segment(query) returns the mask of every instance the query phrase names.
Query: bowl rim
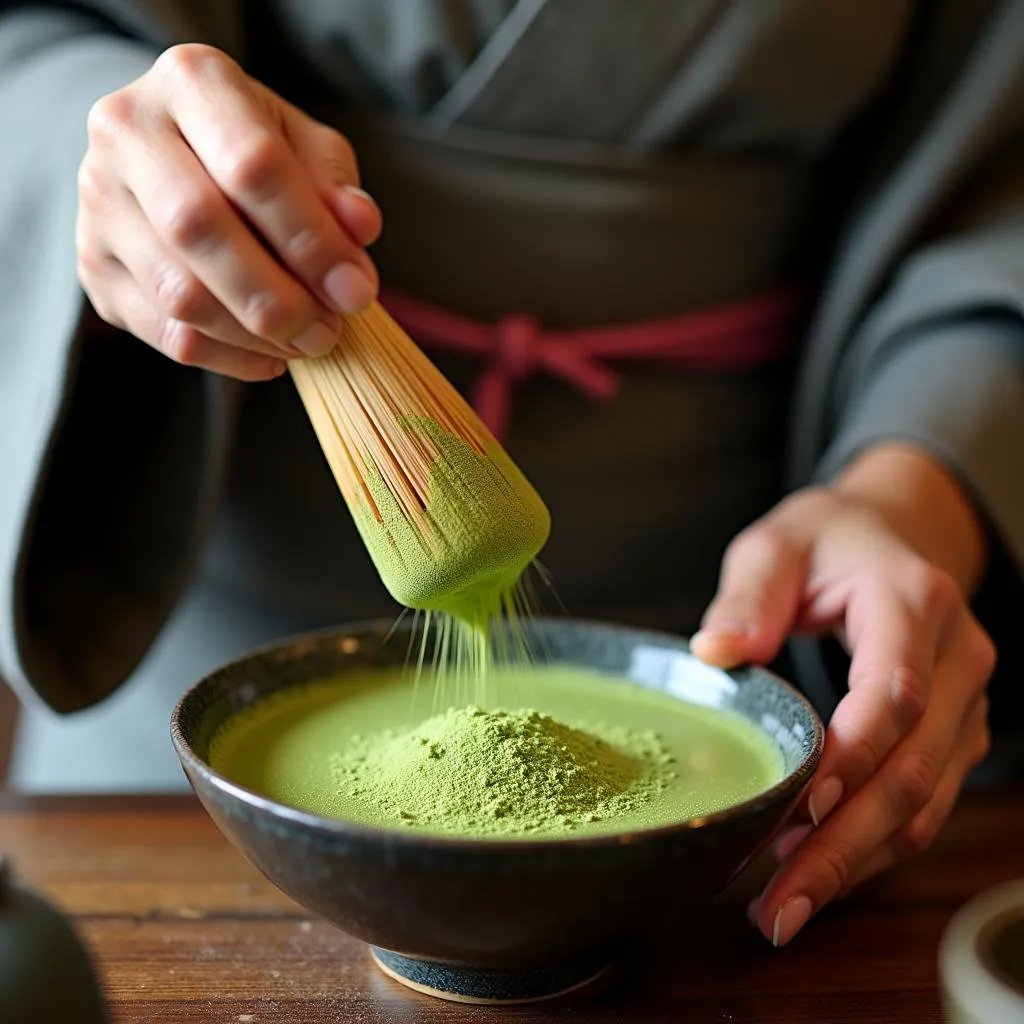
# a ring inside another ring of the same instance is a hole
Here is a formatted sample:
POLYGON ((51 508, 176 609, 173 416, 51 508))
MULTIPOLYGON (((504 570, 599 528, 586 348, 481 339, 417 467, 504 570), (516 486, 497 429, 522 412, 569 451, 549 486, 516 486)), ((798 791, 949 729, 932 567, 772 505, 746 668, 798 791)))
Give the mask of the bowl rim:
MULTIPOLYGON (((383 843, 391 847, 497 855, 515 851, 552 852, 573 849, 611 848, 653 842, 676 834, 688 833, 758 811, 793 793, 802 790, 820 764, 826 729, 813 703, 791 683, 763 666, 748 663, 728 670, 708 666, 737 681, 753 673, 767 678, 790 693, 807 711, 814 728, 813 744, 797 768, 770 788, 742 802, 705 816, 650 827, 578 837, 496 839, 409 831, 327 817, 287 805, 233 782, 215 770, 193 750, 183 731, 181 719, 185 704, 197 691, 228 670, 287 648, 367 635, 384 636, 384 642, 401 628, 402 618, 395 621, 380 618, 353 621, 280 638, 258 646, 213 668, 186 689, 174 707, 170 722, 172 744, 185 769, 190 769, 215 789, 257 811, 336 839, 383 843)), ((594 627, 617 633, 631 633, 666 642, 682 653, 690 653, 688 638, 671 632, 587 618, 535 616, 529 625, 563 625, 580 628, 594 627)))

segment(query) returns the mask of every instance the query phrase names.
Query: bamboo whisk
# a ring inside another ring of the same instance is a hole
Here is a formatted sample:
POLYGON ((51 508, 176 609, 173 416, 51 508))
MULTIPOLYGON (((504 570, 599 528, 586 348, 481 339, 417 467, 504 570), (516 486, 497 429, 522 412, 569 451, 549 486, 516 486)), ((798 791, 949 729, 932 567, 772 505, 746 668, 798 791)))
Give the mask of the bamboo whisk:
POLYGON ((542 548, 550 531, 550 514, 537 493, 459 393, 378 302, 364 312, 346 319, 338 348, 323 358, 290 361, 290 372, 340 490, 387 589, 398 602, 412 608, 449 612, 464 618, 467 610, 503 605, 503 599, 542 548))

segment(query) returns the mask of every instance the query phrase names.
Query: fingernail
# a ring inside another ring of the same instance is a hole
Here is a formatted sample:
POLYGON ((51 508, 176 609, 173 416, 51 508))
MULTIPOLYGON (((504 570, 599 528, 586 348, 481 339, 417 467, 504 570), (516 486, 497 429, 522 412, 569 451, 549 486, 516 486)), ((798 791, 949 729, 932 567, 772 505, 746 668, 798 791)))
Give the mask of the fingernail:
POLYGON ((772 938, 772 943, 776 948, 786 945, 805 926, 811 915, 813 907, 810 899, 803 895, 792 897, 784 902, 775 915, 772 938))
POLYGON ((819 785, 814 788, 808 799, 808 811, 815 828, 820 824, 836 806, 842 796, 843 786, 839 778, 832 776, 827 778, 819 785))
POLYGON ((748 623, 731 620, 722 620, 702 626, 694 636, 704 639, 719 638, 741 638, 751 635, 752 629, 748 623))
POLYGON ((374 206, 378 205, 372 196, 360 187, 351 185, 344 185, 342 191, 350 195, 367 201, 374 206))
POLYGON ((334 348, 338 340, 338 333, 326 324, 317 321, 299 335, 292 339, 291 345, 309 357, 317 358, 325 355, 334 348))
POLYGON ((341 313, 357 313, 369 306, 376 296, 376 289, 364 272, 350 262, 333 267, 326 275, 324 281, 324 290, 341 313))
POLYGON ((273 378, 278 378, 284 375, 287 369, 286 362, 278 361, 272 365, 271 372, 273 378))
POLYGON ((745 623, 735 623, 726 621, 710 624, 691 636, 689 646, 692 653, 698 658, 709 664, 725 669, 733 668, 744 661, 746 657, 744 641, 753 635, 753 629, 745 623))

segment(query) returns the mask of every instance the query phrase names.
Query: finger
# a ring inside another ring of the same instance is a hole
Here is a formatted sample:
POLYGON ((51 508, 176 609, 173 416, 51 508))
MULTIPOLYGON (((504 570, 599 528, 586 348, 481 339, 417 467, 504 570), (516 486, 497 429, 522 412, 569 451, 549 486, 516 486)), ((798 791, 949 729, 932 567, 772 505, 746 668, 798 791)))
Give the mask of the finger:
MULTIPOLYGON (((779 866, 777 867, 764 891, 767 892, 794 853, 812 832, 814 828, 810 825, 796 825, 784 828, 772 845, 771 850, 779 866)), ((763 895, 750 901, 747 907, 747 917, 753 927, 758 928, 758 916, 761 910, 763 895)))
POLYGON ((962 723, 978 694, 976 652, 961 630, 936 669, 933 697, 919 726, 887 759, 876 776, 802 843, 792 859, 765 891, 758 922, 764 934, 778 946, 791 940, 816 911, 845 890, 884 845, 930 803, 953 755, 962 723))
POLYGON ((940 631, 945 627, 946 609, 939 615, 929 615, 911 607, 906 597, 883 577, 863 583, 850 597, 847 613, 847 630, 853 649, 847 694, 839 703, 829 724, 823 757, 807 796, 807 812, 813 823, 818 826, 837 805, 872 778, 893 748, 916 726, 927 708, 940 631))
POLYGON ((323 306, 270 255, 235 211, 180 136, 179 131, 152 96, 148 102, 114 93, 92 107, 88 123, 90 142, 108 163, 116 163, 116 180, 133 195, 157 234, 251 334, 279 343, 293 342, 303 353, 321 355, 335 345, 340 324, 337 314, 323 306))
POLYGON ((130 141, 126 175, 127 184, 158 236, 249 333, 282 346, 292 346, 313 357, 325 354, 336 345, 340 324, 336 315, 324 308, 269 254, 235 212, 180 137, 161 132, 144 142, 130 141))
POLYGON ((340 188, 325 189, 325 198, 338 218, 355 241, 362 246, 369 246, 378 240, 382 232, 383 222, 381 211, 372 197, 358 187, 347 185, 340 188))
POLYGON ((888 869, 898 862, 921 853, 933 843, 952 812, 967 775, 984 760, 988 753, 990 741, 986 721, 987 702, 981 699, 962 735, 961 743, 942 778, 931 801, 899 832, 882 846, 852 878, 841 895, 888 869))
POLYGON ((773 844, 773 852, 776 858, 780 863, 786 861, 808 836, 812 831, 812 825, 797 825, 788 828, 783 831, 773 844))
MULTIPOLYGON (((170 113, 189 146, 223 193, 253 223, 281 260, 313 293, 342 313, 357 313, 376 297, 376 285, 367 274, 369 259, 341 226, 322 199, 316 179, 302 163, 285 137, 280 105, 276 99, 260 99, 240 66, 218 54, 215 58, 201 48, 190 48, 172 64, 173 74, 188 86, 171 91, 170 113)), ((336 133, 339 147, 345 141, 336 133)), ((332 160, 332 170, 341 163, 332 160)), ((343 183, 357 184, 356 178, 343 183)))
POLYGON ((168 319, 145 299, 135 283, 125 270, 121 281, 111 289, 116 295, 115 301, 126 329, 140 339, 181 365, 198 367, 243 381, 253 382, 269 380, 282 375, 287 366, 281 359, 259 354, 214 340, 186 324, 168 319))
POLYGON ((761 522, 738 536, 726 552, 717 594, 704 616, 700 630, 690 639, 691 650, 702 660, 726 668, 748 661, 767 663, 775 657, 797 617, 807 574, 808 554, 806 547, 775 527, 761 522))
POLYGON ((902 859, 909 858, 930 847, 952 810, 966 777, 987 757, 991 742, 987 719, 988 713, 988 700, 982 694, 966 719, 957 747, 931 801, 906 825, 899 831, 891 842, 902 859))
MULTIPOLYGON (((375 200, 360 187, 360 174, 355 152, 346 138, 334 129, 312 119, 304 112, 256 82, 252 82, 253 87, 265 103, 274 105, 283 112, 282 125, 285 136, 303 167, 310 173, 323 199, 358 246, 369 246, 378 239, 382 231, 382 213, 375 200)), ((375 277, 376 271, 368 257, 365 263, 375 277)))
POLYGON ((299 358, 303 353, 289 345, 277 345, 248 333, 189 269, 183 266, 156 234, 131 196, 125 196, 123 201, 109 213, 105 224, 94 226, 93 236, 106 232, 104 243, 133 279, 148 302, 168 319, 190 325, 208 338, 274 358, 299 358))

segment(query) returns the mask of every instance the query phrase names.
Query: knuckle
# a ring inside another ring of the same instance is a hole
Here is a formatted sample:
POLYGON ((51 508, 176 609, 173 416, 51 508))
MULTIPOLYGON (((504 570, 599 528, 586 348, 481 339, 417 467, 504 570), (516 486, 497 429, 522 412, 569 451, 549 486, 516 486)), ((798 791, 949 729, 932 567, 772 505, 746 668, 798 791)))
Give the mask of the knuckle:
POLYGON ((775 513, 788 521, 808 516, 817 516, 837 508, 837 497, 833 488, 823 485, 810 485, 790 493, 777 504, 775 513))
POLYGON ((101 320, 114 327, 122 329, 125 325, 113 303, 108 299, 102 291, 93 287, 86 286, 85 291, 92 307, 101 320))
POLYGON ((969 764, 970 770, 972 770, 985 762, 991 751, 992 742, 990 731, 987 726, 978 730, 978 732, 971 749, 969 760, 969 764))
POLYGON ((746 529, 739 534, 729 546, 727 556, 734 560, 753 561, 761 563, 772 563, 782 560, 788 553, 790 545, 785 533, 777 526, 768 522, 762 522, 746 529))
POLYGON ((102 282, 87 273, 78 273, 85 294, 92 308, 100 319, 106 323, 121 330, 125 328, 125 321, 111 295, 109 289, 103 287, 102 282))
POLYGON ((816 870, 830 893, 839 893, 844 891, 852 878, 856 863, 856 856, 853 847, 847 842, 833 839, 826 844, 822 844, 813 852, 816 870))
POLYGON ((900 832, 899 843, 900 852, 906 857, 914 857, 926 851, 933 843, 937 837, 942 825, 940 818, 936 815, 928 812, 921 812, 900 832))
POLYGON ((86 207, 95 208, 105 204, 107 197, 107 190, 93 162, 85 158, 79 165, 76 178, 77 189, 80 202, 86 207))
POLYGON ((79 241, 76 253, 76 271, 80 280, 94 281, 103 276, 108 269, 108 260, 105 253, 88 242, 79 241))
POLYGON ((850 689, 852 690, 868 686, 884 685, 892 672, 889 666, 883 659, 862 657, 853 661, 850 667, 848 680, 850 689))
POLYGON ((285 156, 281 143, 270 135, 260 134, 239 148, 227 158, 221 171, 222 180, 226 189, 235 194, 246 196, 258 201, 270 199, 279 192, 285 175, 285 156))
POLYGON ((86 125, 88 137, 92 143, 111 143, 117 141, 132 124, 134 113, 134 103, 129 93, 125 90, 119 90, 99 98, 93 103, 87 115, 86 125))
POLYGON ((921 720, 926 710, 929 700, 930 688, 928 682, 922 673, 916 668, 908 664, 897 665, 892 674, 888 692, 890 705, 895 721, 905 731, 921 720))
POLYGON ((274 292, 261 292, 251 296, 247 302, 243 318, 243 324, 249 332, 259 337, 276 342, 284 342, 294 336, 301 327, 301 312, 294 301, 274 292))
POLYGON ((349 139, 339 132, 333 132, 335 150, 333 158, 341 163, 345 164, 349 169, 358 173, 358 162, 355 150, 349 139))
POLYGON ((989 710, 988 698, 983 695, 980 700, 976 711, 977 725, 971 731, 969 753, 970 767, 972 769, 985 761, 991 751, 992 743, 992 737, 988 714, 989 710))
POLYGON ((211 69, 222 66, 230 60, 224 52, 206 44, 190 43, 183 43, 168 47, 157 59, 153 69, 159 74, 189 80, 194 80, 208 74, 211 69))
POLYGON ((297 232, 284 246, 286 259, 294 265, 301 266, 315 266, 322 263, 327 264, 330 256, 327 250, 331 234, 330 230, 320 230, 310 229, 297 232))
POLYGON ((99 277, 105 274, 110 268, 110 256, 106 248, 95 236, 88 226, 86 219, 79 214, 75 223, 75 242, 76 270, 80 279, 84 276, 99 277))
POLYGON ((847 730, 840 730, 833 725, 834 733, 843 751, 844 758, 851 767, 855 765, 857 777, 865 779, 875 775, 881 763, 882 756, 867 736, 858 731, 847 730))
POLYGON ((328 154, 325 159, 327 174, 333 180, 343 180, 355 185, 359 185, 360 177, 358 160, 354 147, 344 135, 326 126, 324 130, 328 133, 328 154))
POLYGON ((191 367, 201 366, 205 349, 205 340, 200 332, 186 324, 172 320, 166 320, 161 329, 158 345, 165 355, 178 364, 191 367))
POLYGON ((190 324, 202 323, 209 308, 210 296, 206 288, 199 280, 189 273, 173 266, 166 266, 158 273, 155 286, 157 304, 161 311, 171 318, 190 324))
POLYGON ((994 672, 998 661, 998 654, 996 646, 991 636, 976 624, 972 631, 973 659, 978 676, 981 683, 987 682, 994 672))
POLYGON ((220 210, 213 197, 206 193, 198 193, 181 197, 168 204, 162 216, 161 230, 164 237, 174 247, 185 252, 191 252, 208 247, 217 234, 220 210))
POLYGON ((938 781, 939 771, 935 758, 921 749, 906 754, 899 762, 896 768, 893 790, 897 812, 903 817, 915 814, 927 805, 933 794, 938 781))
POLYGON ((960 591, 955 581, 950 574, 923 560, 917 559, 908 571, 907 578, 914 592, 918 594, 924 615, 930 618, 944 619, 953 608, 959 604, 961 599, 960 591))

